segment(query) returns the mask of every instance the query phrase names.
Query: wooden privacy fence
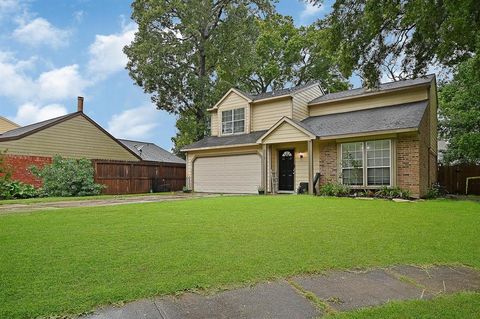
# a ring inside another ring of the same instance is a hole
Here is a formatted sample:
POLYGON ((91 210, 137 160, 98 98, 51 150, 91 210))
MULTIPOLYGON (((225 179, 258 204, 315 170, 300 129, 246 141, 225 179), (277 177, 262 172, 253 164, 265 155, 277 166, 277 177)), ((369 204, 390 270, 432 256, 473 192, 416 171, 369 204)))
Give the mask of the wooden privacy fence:
POLYGON ((105 194, 133 194, 155 192, 176 191, 181 190, 185 184, 186 169, 185 164, 173 163, 145 162, 147 161, 137 162, 129 162, 101 161, 97 160, 93 162, 95 173, 95 182, 106 186, 103 192, 105 194))
MULTIPOLYGON (((456 194, 466 194, 466 179, 470 177, 480 176, 480 165, 454 165, 452 166, 439 166, 438 178, 440 185, 444 186, 449 193, 456 194)), ((470 179, 468 186, 468 194, 475 194, 480 195, 480 179, 470 179)))

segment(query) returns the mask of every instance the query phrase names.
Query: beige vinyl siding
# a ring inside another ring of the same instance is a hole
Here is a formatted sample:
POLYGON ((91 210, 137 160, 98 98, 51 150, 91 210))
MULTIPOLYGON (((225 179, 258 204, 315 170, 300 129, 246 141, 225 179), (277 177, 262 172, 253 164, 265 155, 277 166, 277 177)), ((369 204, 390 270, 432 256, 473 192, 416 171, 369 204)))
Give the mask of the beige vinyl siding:
POLYGON ((300 121, 308 117, 309 115, 308 103, 318 97, 323 95, 318 85, 315 85, 297 93, 293 97, 293 119, 300 121))
POLYGON ((0 134, 13 129, 20 127, 20 126, 0 116, 0 134))
POLYGON ((289 142, 309 140, 309 136, 302 132, 297 128, 288 123, 285 122, 281 124, 262 141, 266 144, 280 143, 289 142))
MULTIPOLYGON (((276 176, 278 177, 278 168, 279 170, 278 155, 279 151, 293 149, 294 151, 295 173, 294 191, 296 192, 301 182, 308 182, 308 146, 306 140, 305 142, 285 143, 272 145, 272 154, 271 152, 272 161, 271 159, 272 170, 276 172, 276 176), (303 153, 303 158, 300 158, 300 153, 303 153)), ((269 180, 268 182, 270 185, 271 181, 269 180)), ((269 173, 269 179, 271 178, 269 173)))
POLYGON ((437 127, 438 123, 437 106, 437 94, 436 87, 435 85, 431 85, 429 93, 430 103, 429 102, 430 118, 430 146, 432 151, 436 154, 437 154, 438 150, 437 151, 438 145, 438 131, 437 127))
POLYGON ((315 116, 336 113, 348 112, 353 111, 379 107, 414 102, 428 99, 428 91, 426 87, 420 87, 418 88, 412 88, 407 90, 397 91, 387 93, 379 94, 342 101, 338 101, 316 105, 310 105, 310 116, 315 116))
POLYGON ((212 111, 211 116, 211 136, 218 136, 219 134, 219 129, 218 116, 218 112, 216 111, 212 111))
POLYGON ((186 166, 187 186, 193 189, 193 182, 194 178, 193 174, 193 162, 198 158, 216 156, 230 155, 245 154, 256 154, 261 152, 261 145, 255 145, 253 146, 245 146, 225 148, 213 149, 208 150, 191 151, 187 152, 186 157, 186 166))
POLYGON ((7 149, 9 154, 22 155, 50 156, 59 155, 69 158, 106 159, 113 160, 134 161, 138 161, 138 158, 117 143, 82 116, 79 115, 75 117, 18 140, 0 142, 0 150, 7 149))
POLYGON ((220 156, 198 158, 193 162, 194 182, 194 191, 199 192, 232 193, 256 193, 261 183, 261 156, 258 154, 247 154, 243 155, 220 156))
MULTIPOLYGON (((218 105, 218 111, 216 112, 217 118, 216 123, 218 135, 222 135, 221 127, 222 123, 221 124, 222 118, 222 111, 234 109, 239 108, 245 108, 245 133, 250 133, 250 105, 248 101, 243 97, 232 91, 222 102, 222 103, 218 105)), ((212 119, 212 123, 214 122, 212 119)), ((211 130, 214 131, 214 129, 211 130)), ((216 113, 211 113, 214 114, 216 113)))
POLYGON ((292 119, 292 99, 289 97, 286 98, 269 102, 260 103, 256 103, 252 105, 252 131, 266 130, 269 129, 283 117, 286 116, 292 119))

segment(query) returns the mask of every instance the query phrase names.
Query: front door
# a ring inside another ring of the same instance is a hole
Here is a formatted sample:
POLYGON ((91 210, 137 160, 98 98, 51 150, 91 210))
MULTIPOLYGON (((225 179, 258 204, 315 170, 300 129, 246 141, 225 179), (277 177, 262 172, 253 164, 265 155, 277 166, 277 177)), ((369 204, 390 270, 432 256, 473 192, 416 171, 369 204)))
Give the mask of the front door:
POLYGON ((280 150, 279 153, 279 191, 294 191, 294 150, 280 150))

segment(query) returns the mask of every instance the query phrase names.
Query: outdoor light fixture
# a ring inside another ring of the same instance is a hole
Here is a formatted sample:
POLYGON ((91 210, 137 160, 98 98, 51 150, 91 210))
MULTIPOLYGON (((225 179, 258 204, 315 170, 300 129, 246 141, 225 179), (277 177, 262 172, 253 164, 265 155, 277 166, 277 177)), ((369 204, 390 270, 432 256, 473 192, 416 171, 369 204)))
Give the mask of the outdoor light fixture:
POLYGON ((300 151, 299 156, 301 159, 304 157, 304 154, 301 152, 300 151))

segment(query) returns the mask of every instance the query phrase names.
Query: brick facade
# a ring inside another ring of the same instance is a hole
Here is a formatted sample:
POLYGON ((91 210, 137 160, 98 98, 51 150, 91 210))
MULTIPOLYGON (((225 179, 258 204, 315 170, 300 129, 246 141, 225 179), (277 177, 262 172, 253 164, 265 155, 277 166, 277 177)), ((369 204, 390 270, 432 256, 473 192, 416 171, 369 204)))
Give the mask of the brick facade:
POLYGON ((420 197, 420 154, 419 150, 420 148, 419 135, 415 133, 416 134, 404 135, 399 136, 396 141, 396 168, 397 174, 396 182, 399 187, 410 190, 413 197, 420 197))
POLYGON ((319 170, 321 175, 320 178, 320 185, 330 182, 338 182, 337 161, 337 144, 334 142, 326 142, 328 143, 323 143, 319 145, 320 149, 319 156, 319 170))
MULTIPOLYGON (((428 145, 429 136, 423 128, 428 128, 428 121, 422 121, 419 133, 407 133, 398 135, 393 141, 392 145, 394 148, 395 162, 391 169, 397 170, 394 178, 397 186, 410 191, 413 197, 421 197, 425 195, 430 184, 436 180, 436 156, 429 151, 428 145)), ((337 182, 339 174, 337 153, 338 145, 336 142, 324 142, 319 145, 319 160, 318 165, 321 175, 319 184, 322 185, 329 182, 337 182)))
POLYGON ((20 181, 27 184, 30 184, 36 187, 41 187, 41 181, 31 174, 29 168, 32 166, 43 167, 43 166, 52 162, 52 158, 48 157, 31 156, 11 155, 7 155, 5 158, 5 163, 9 166, 12 171, 12 179, 20 181))

